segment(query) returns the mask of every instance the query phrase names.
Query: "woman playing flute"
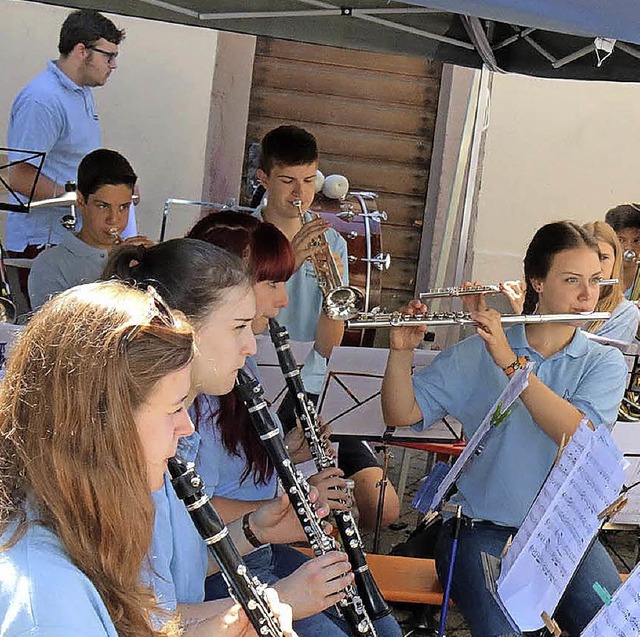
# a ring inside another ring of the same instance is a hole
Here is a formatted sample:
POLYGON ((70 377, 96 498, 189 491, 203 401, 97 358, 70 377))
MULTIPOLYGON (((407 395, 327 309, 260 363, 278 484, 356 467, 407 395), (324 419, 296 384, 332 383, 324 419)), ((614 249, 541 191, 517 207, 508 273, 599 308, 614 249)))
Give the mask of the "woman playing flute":
MULTIPOLYGON (((480 557, 482 551, 499 557, 508 538, 517 530, 553 464, 561 441, 572 435, 585 416, 597 427, 613 423, 623 394, 627 369, 620 351, 588 340, 577 324, 557 323, 517 325, 503 331, 499 313, 486 307, 481 297, 471 317, 478 323, 477 334, 442 352, 431 365, 411 377, 412 354, 426 327, 392 328, 389 357, 382 387, 382 404, 385 421, 390 426, 413 426, 420 431, 449 413, 462 422, 465 435, 471 437, 515 370, 528 360, 535 364, 527 386, 506 421, 493 431, 483 451, 457 481, 457 492, 449 502, 462 507, 464 521, 460 534, 452 585, 452 597, 466 619, 474 637, 500 637, 513 631, 487 589, 480 557)), ((598 244, 584 229, 568 221, 547 224, 537 231, 526 252, 524 266, 527 289, 525 313, 555 314, 593 311, 597 303, 602 272, 598 244)), ((595 541, 563 596, 556 617, 565 631, 576 637, 602 604, 591 586, 595 580, 612 592, 620 583, 616 568, 601 544, 595 541)), ((453 519, 443 525, 436 547, 436 567, 443 582, 448 571, 453 519)), ((425 307, 415 300, 408 309, 409 313, 427 311, 425 307)))

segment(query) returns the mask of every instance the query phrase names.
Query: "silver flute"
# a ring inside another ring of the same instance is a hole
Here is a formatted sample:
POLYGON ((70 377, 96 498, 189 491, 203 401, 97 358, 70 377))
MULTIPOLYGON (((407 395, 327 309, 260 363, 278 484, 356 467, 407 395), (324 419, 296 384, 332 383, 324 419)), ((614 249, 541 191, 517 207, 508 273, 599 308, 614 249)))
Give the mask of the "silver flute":
MULTIPOLYGON (((452 326, 477 325, 476 321, 472 319, 469 312, 445 312, 418 314, 411 314, 399 312, 385 313, 362 313, 352 320, 347 321, 347 329, 361 329, 426 325, 431 327, 452 326)), ((608 319, 612 314, 608 312, 587 312, 583 313, 549 314, 515 315, 501 315, 500 322, 507 325, 516 324, 525 324, 565 322, 585 322, 608 319)))
MULTIPOLYGON (((436 288, 431 289, 419 294, 420 300, 440 298, 455 297, 479 294, 486 295, 498 294, 502 292, 500 284, 489 284, 468 287, 462 286, 456 286, 436 288)), ((602 279, 598 282, 600 286, 612 285, 618 283, 618 278, 602 279)), ((632 257, 635 258, 635 252, 632 257)))

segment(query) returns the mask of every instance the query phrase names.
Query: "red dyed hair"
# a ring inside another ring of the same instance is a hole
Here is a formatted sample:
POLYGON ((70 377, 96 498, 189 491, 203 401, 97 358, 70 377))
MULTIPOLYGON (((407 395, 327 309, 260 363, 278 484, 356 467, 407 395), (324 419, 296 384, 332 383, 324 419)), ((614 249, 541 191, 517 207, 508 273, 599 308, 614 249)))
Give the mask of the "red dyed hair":
MULTIPOLYGON (((220 247, 242 258, 254 283, 265 281, 284 282, 293 274, 295 266, 294 255, 290 242, 276 226, 243 211, 229 209, 211 213, 199 220, 188 233, 189 238, 198 239, 220 247)), ((200 430, 200 419, 216 417, 224 447, 232 455, 239 456, 243 453, 246 459, 246 466, 240 477, 240 483, 252 475, 255 484, 265 484, 271 479, 274 469, 243 405, 235 392, 219 397, 219 408, 216 414, 206 413, 199 401, 195 401, 195 427, 200 430)))
POLYGON ((282 232, 274 225, 248 213, 234 209, 229 209, 211 213, 198 221, 188 233, 187 237, 202 240, 223 248, 243 259, 254 282, 269 281, 285 282, 293 274, 295 266, 294 254, 290 242, 282 232))

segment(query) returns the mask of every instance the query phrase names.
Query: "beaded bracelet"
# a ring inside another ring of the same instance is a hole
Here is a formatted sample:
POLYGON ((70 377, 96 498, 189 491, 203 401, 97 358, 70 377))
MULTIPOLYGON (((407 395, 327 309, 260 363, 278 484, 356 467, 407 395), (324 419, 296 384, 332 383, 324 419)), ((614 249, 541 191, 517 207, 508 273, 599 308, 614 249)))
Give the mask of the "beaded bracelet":
POLYGON ((506 367, 502 369, 507 376, 507 377, 511 377, 515 372, 517 370, 525 367, 529 359, 526 357, 523 356, 516 358, 516 360, 506 367))

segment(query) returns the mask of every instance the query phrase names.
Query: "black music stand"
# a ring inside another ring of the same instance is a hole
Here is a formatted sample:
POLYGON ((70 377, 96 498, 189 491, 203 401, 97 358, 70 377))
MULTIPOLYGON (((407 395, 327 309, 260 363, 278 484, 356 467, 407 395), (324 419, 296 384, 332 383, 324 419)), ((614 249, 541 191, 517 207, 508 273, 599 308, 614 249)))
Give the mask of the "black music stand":
MULTIPOLYGON (((20 153, 24 155, 24 158, 17 160, 8 162, 0 165, 0 183, 3 189, 14 199, 16 203, 10 202, 0 201, 0 210, 15 212, 28 213, 35 193, 35 188, 41 172, 45 157, 45 152, 0 147, 0 153, 20 153), (3 176, 3 171, 8 171, 11 167, 24 163, 28 163, 36 168, 36 174, 31 187, 28 197, 26 197, 11 187, 7 179, 3 176)), ((0 189, 0 194, 2 194, 2 189, 0 189)))

